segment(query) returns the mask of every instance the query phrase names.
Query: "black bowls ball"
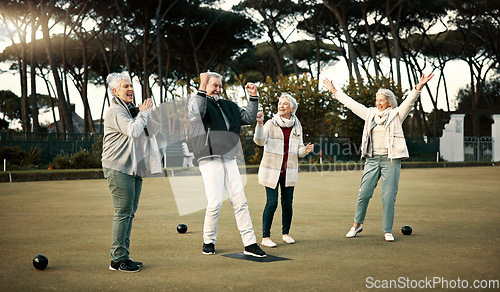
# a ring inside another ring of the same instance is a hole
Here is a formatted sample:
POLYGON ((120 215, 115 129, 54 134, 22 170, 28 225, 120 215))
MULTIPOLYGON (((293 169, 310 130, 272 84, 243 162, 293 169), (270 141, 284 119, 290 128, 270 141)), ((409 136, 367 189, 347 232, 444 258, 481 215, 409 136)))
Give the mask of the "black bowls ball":
POLYGON ((182 234, 187 232, 188 228, 186 224, 179 224, 177 227, 177 232, 182 234))
POLYGON ((45 255, 41 254, 39 254, 33 258, 33 265, 36 269, 40 270, 44 270, 47 267, 48 263, 48 259, 45 255))
POLYGON ((401 228, 401 232, 405 235, 410 235, 412 233, 412 229, 411 226, 407 225, 406 225, 401 228))

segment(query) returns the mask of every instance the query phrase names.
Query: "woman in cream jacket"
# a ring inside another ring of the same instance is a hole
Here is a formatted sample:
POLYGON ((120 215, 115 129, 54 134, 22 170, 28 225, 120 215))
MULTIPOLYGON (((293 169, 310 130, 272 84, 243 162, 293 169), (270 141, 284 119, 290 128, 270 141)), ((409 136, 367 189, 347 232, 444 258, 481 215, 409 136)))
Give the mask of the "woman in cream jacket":
POLYGON ((298 105, 295 99, 291 96, 287 94, 283 94, 279 99, 278 108, 278 113, 275 115, 263 125, 263 113, 259 112, 257 116, 257 125, 255 130, 254 139, 255 143, 260 146, 264 146, 264 151, 258 173, 259 183, 265 186, 266 190, 267 200, 263 215, 263 239, 261 244, 268 247, 275 247, 278 245, 270 239, 270 231, 273 219, 278 203, 278 185, 281 189, 282 223, 282 238, 284 242, 291 244, 295 242, 289 234, 292 218, 293 211, 292 206, 294 187, 298 178, 298 157, 303 157, 313 151, 314 146, 310 143, 306 146, 303 145, 303 141, 302 128, 300 122, 295 115, 298 105))
POLYGON ((396 98, 390 90, 381 89, 377 92, 375 107, 366 107, 345 94, 337 90, 329 79, 324 80, 324 87, 334 94, 336 99, 365 121, 362 137, 361 148, 361 156, 366 158, 363 176, 361 182, 354 220, 354 225, 346 235, 347 239, 354 237, 363 230, 363 225, 369 201, 380 178, 382 179, 383 225, 384 239, 388 242, 395 241, 392 233, 393 227, 395 203, 397 194, 401 167, 401 160, 409 157, 408 151, 403 132, 402 124, 408 115, 422 88, 435 74, 431 73, 427 76, 422 75, 419 82, 402 103, 398 107, 396 98))

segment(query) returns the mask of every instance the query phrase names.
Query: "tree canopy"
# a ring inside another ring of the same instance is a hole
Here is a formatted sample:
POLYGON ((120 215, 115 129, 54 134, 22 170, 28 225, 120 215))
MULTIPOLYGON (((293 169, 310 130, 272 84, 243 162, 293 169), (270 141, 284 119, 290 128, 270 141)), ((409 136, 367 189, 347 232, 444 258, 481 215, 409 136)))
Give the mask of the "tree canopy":
MULTIPOLYGON (((500 29, 500 5, 499 1, 469 0, 285 0, 241 0, 231 9, 221 9, 217 0, 110 0, 6 0, 0 3, 0 17, 7 30, 12 44, 0 54, 0 61, 13 63, 11 69, 20 75, 21 92, 18 105, 19 115, 2 111, 6 117, 21 120, 24 131, 38 130, 38 120, 33 117, 42 105, 34 80, 40 78, 46 85, 51 108, 58 107, 61 128, 57 131, 72 131, 70 86, 76 87, 84 106, 85 131, 95 132, 88 96, 88 83, 104 86, 107 74, 118 71, 127 71, 141 83, 141 90, 137 102, 152 97, 156 104, 177 99, 196 88, 196 79, 202 71, 216 71, 228 77, 227 82, 237 85, 240 74, 246 80, 258 83, 265 87, 275 86, 293 74, 297 80, 310 80, 312 99, 307 99, 306 107, 315 108, 315 114, 321 115, 323 111, 315 106, 326 94, 313 79, 317 79, 326 67, 344 60, 352 82, 345 87, 363 101, 363 93, 354 89, 362 83, 367 88, 384 80, 399 87, 404 82, 413 86, 424 71, 439 70, 437 88, 425 88, 425 97, 431 100, 434 112, 438 112, 438 99, 445 99, 447 106, 444 110, 451 111, 453 106, 444 69, 450 60, 462 60, 469 66, 470 82, 466 89, 470 92, 472 110, 477 110, 486 97, 481 94, 491 76, 496 79, 499 68, 498 42, 500 29), (34 36, 38 30, 44 36, 38 40, 34 36), (301 40, 290 37, 298 34, 302 35, 301 40), (430 29, 441 26, 440 32, 430 29), (444 88, 445 96, 438 96, 444 88)), ((414 113, 421 135, 436 135, 444 120, 428 122, 419 99, 414 113)), ((348 123, 338 120, 335 132, 354 137, 348 123)), ((102 109, 110 102, 106 90, 102 90, 102 109)), ((479 122, 474 118, 472 135, 479 135, 479 122)), ((332 113, 343 110, 338 106, 332 113)))

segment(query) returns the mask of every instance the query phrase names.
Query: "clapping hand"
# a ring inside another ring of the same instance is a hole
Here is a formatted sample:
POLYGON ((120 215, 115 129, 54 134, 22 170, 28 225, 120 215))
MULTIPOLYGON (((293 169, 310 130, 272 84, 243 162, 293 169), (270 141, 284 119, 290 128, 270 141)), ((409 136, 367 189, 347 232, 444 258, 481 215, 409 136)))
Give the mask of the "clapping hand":
POLYGON ((143 103, 138 105, 139 111, 146 111, 152 108, 153 104, 153 103, 151 98, 147 98, 149 99, 146 99, 143 103))

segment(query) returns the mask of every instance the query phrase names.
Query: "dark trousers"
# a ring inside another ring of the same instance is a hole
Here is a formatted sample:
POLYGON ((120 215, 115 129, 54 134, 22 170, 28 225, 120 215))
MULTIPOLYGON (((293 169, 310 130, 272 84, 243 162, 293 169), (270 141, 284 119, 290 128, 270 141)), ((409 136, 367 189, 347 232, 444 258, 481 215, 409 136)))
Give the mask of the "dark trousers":
POLYGON ((276 211, 278 203, 278 187, 282 188, 281 189, 281 195, 282 217, 282 234, 289 234, 292 218, 293 210, 292 206, 293 198, 294 187, 285 187, 285 178, 281 176, 277 185, 274 189, 266 187, 267 200, 263 214, 263 238, 270 237, 270 232, 275 211, 276 211))

